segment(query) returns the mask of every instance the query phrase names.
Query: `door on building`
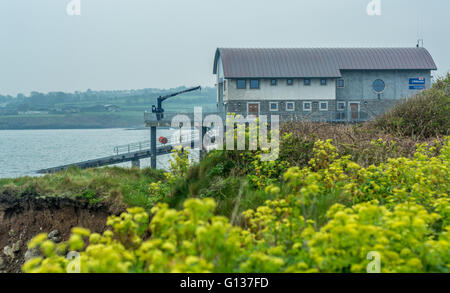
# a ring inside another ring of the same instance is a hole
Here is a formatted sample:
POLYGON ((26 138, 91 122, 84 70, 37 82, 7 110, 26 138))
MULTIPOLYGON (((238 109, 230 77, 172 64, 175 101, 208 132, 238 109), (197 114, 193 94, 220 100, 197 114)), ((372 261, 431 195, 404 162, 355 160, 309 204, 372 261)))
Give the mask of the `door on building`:
POLYGON ((319 112, 319 103, 317 102, 313 102, 312 105, 312 112, 319 112))
POLYGON ((351 119, 354 120, 358 120, 359 118, 359 104, 357 103, 349 103, 350 107, 351 115, 351 119))
POLYGON ((248 106, 248 115, 252 115, 257 116, 259 115, 259 104, 257 103, 249 103, 248 106))

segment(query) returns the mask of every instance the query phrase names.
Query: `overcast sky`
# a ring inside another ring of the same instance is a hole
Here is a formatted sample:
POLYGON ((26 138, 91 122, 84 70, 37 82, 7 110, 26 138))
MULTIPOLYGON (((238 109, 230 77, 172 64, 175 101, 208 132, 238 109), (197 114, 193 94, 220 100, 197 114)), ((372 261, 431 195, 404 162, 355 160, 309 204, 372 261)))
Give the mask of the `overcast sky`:
POLYGON ((0 94, 27 94, 31 91, 83 91, 89 88, 95 90, 107 89, 168 88, 184 85, 213 85, 212 71, 214 54, 217 47, 290 47, 415 46, 419 31, 424 39, 424 45, 431 53, 439 69, 434 75, 440 75, 450 70, 450 0, 381 0, 381 16, 367 16, 366 7, 371 0, 145 0, 81 0, 81 16, 68 16, 65 7, 71 0, 0 0, 0 94))

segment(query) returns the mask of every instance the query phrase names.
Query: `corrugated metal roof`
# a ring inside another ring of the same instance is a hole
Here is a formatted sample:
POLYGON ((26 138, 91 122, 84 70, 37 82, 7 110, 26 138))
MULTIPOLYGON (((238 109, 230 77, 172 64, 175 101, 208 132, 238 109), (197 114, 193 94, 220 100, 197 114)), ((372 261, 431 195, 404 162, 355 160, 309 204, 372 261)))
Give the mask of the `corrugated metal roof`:
POLYGON ((276 77, 281 78, 312 77, 341 77, 341 70, 437 70, 436 66, 429 52, 424 48, 415 48, 276 48, 260 48, 256 49, 238 48, 219 48, 216 52, 213 73, 217 74, 217 63, 221 56, 222 60, 225 78, 265 78, 276 77))

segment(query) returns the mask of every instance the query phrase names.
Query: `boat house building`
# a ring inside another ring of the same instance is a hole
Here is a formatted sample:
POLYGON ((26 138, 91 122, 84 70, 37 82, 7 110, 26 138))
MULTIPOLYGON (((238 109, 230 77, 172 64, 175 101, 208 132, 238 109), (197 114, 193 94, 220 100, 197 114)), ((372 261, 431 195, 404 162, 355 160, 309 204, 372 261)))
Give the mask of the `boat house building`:
POLYGON ((284 120, 353 122, 370 120, 383 113, 399 102, 431 86, 432 70, 437 70, 436 64, 428 51, 420 46, 410 48, 259 48, 255 49, 245 48, 217 48, 215 55, 213 72, 216 76, 217 88, 217 106, 220 113, 233 113, 245 115, 277 114, 284 120))

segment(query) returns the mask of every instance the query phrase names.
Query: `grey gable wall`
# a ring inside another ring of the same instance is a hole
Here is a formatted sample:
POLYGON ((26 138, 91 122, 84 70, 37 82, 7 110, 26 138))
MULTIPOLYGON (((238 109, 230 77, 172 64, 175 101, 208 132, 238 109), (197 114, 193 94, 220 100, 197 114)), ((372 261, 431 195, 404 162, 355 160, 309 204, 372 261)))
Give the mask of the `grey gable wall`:
POLYGON ((355 71, 341 70, 342 77, 345 82, 345 88, 336 88, 336 99, 345 101, 356 100, 378 100, 378 95, 374 92, 372 87, 373 83, 376 79, 380 79, 384 80, 386 87, 380 98, 384 100, 398 100, 409 97, 417 93, 418 91, 409 89, 409 79, 414 78, 425 77, 426 88, 431 88, 431 74, 430 70, 424 70, 420 71, 416 70, 399 70, 391 71, 387 70, 373 71, 355 71))

